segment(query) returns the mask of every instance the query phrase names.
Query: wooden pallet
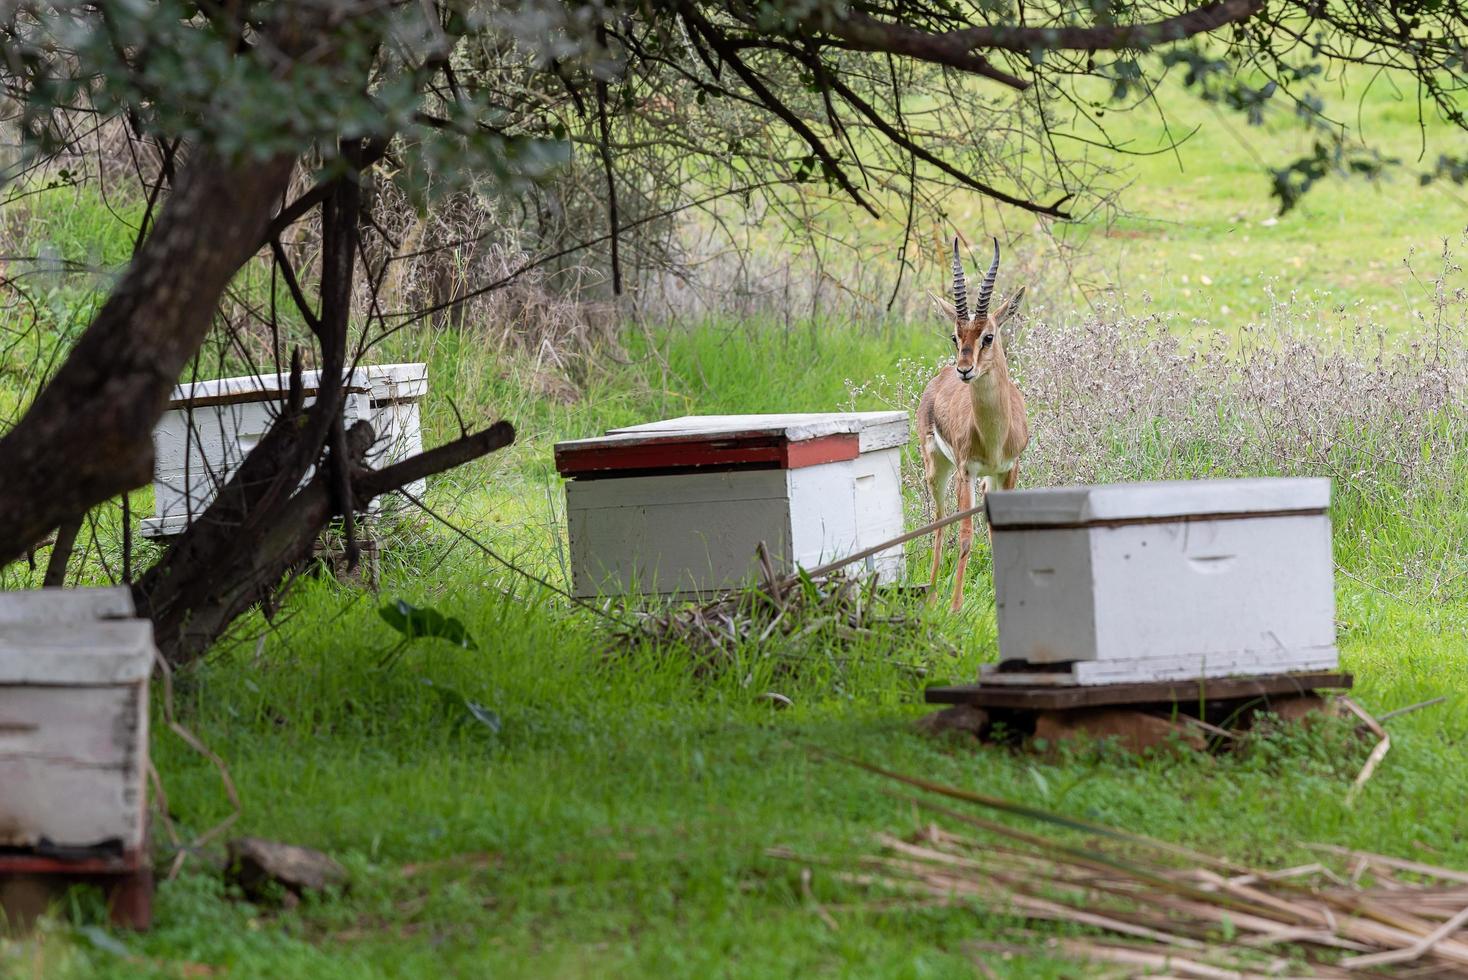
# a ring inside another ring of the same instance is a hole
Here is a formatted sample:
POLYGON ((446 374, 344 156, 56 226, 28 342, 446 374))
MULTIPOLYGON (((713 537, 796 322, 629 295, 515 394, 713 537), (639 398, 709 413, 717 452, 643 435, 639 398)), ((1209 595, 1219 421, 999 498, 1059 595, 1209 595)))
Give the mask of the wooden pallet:
POLYGON ((928 732, 963 731, 987 740, 1013 741, 1033 738, 1052 743, 1078 737, 1115 738, 1125 747, 1137 752, 1178 740, 1200 749, 1216 746, 1220 738, 1231 739, 1237 729, 1249 727, 1260 711, 1293 720, 1319 712, 1327 706, 1319 691, 1349 689, 1354 681, 1349 673, 1317 672, 1259 676, 1078 686, 983 684, 929 687, 925 693, 926 702, 951 706, 925 719, 921 727, 928 732))
POLYGON ((1063 710, 1086 707, 1147 704, 1174 704, 1184 708, 1204 702, 1304 694, 1320 689, 1350 689, 1353 683, 1352 675, 1332 672, 1305 673, 1081 686, 1023 685, 982 683, 966 685, 928 687, 925 692, 925 701, 937 704, 963 704, 989 709, 1063 710))
POLYGON ((85 883, 100 885, 105 891, 110 920, 118 929, 147 930, 151 925, 154 884, 152 868, 144 848, 117 854, 99 850, 94 853, 48 854, 30 850, 0 851, 0 918, 12 927, 26 928, 73 884, 85 883))

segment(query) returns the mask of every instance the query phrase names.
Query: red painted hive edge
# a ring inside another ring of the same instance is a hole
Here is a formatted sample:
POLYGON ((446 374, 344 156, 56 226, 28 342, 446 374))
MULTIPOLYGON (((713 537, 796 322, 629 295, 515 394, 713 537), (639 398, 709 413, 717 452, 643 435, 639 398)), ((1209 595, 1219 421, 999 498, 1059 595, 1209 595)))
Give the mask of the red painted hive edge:
POLYGON ((724 469, 769 468, 791 469, 858 458, 859 438, 854 434, 838 434, 799 442, 790 442, 781 436, 698 439, 669 439, 626 445, 594 446, 555 451, 556 466, 561 476, 572 477, 581 474, 647 470, 663 471, 719 467, 724 469))

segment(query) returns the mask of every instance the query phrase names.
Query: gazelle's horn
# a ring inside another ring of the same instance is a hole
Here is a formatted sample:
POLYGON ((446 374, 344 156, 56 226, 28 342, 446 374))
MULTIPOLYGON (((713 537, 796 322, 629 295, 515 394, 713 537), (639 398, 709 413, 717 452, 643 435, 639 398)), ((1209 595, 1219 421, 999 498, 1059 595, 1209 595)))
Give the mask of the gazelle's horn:
POLYGON ((999 246, 996 237, 994 241, 994 253, 991 265, 981 285, 977 303, 976 318, 981 320, 987 316, 1000 262, 999 246))
POLYGON ((965 321, 969 319, 967 307, 966 282, 959 250, 959 240, 956 235, 953 241, 953 292, 958 320, 965 321))

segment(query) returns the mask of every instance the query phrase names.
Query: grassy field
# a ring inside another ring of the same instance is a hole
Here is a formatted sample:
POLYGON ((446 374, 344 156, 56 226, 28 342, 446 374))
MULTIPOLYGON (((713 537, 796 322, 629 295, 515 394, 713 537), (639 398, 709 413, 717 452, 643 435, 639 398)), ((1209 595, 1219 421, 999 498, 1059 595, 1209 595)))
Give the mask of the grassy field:
MULTIPOLYGON (((1292 211, 1279 215, 1267 172, 1309 154, 1318 135, 1297 123, 1282 97, 1260 126, 1190 95, 1175 78, 1164 83, 1156 100, 1101 119, 1107 138, 1127 154, 1109 157, 1119 171, 1103 183, 1114 193, 1109 204, 1070 223, 1056 223, 962 192, 943 199, 944 215, 919 214, 907 253, 932 277, 929 288, 942 286, 947 266, 946 240, 956 231, 974 245, 975 262, 985 261, 987 236, 997 234, 1008 255, 1001 280, 1014 275, 1031 280, 1030 301, 1061 317, 1072 311, 1120 307, 1133 314, 1162 314, 1183 330, 1229 329, 1268 316, 1275 305, 1295 297, 1317 304, 1311 327, 1318 333, 1343 336, 1363 327, 1404 339, 1418 332, 1430 297, 1429 280, 1445 239, 1456 239, 1468 224, 1468 190, 1447 180, 1420 184, 1418 180, 1454 142, 1447 128, 1429 118, 1419 127, 1415 92, 1398 87, 1389 76, 1351 72, 1319 85, 1330 118, 1349 125, 1358 139, 1398 165, 1385 168, 1379 179, 1335 177, 1317 184, 1292 211)), ((894 274, 907 219, 902 200, 893 195, 880 218, 842 207, 822 212, 820 227, 843 248, 832 248, 825 261, 851 286, 852 298, 876 306, 887 295, 876 283, 894 274), (858 265, 843 250, 850 245, 861 253, 858 265)), ((761 228, 767 248, 800 255, 800 246, 761 228)), ((1080 124, 1066 130, 1099 141, 1103 131, 1080 124)))
MULTIPOLYGON (((289 911, 250 905, 228 890, 205 854, 159 887, 156 930, 142 937, 105 931, 95 895, 80 894, 32 940, 0 943, 0 976, 442 977, 761 976, 961 977, 977 972, 969 941, 1002 935, 1015 924, 954 908, 880 908, 818 866, 805 888, 800 866, 765 855, 776 844, 837 859, 870 849, 874 832, 910 833, 929 819, 883 781, 831 759, 839 753, 1262 864, 1314 861, 1308 842, 1331 842, 1468 869, 1467 773, 1461 763, 1468 726, 1468 481, 1460 414, 1407 419, 1420 379, 1392 373, 1358 415, 1332 414, 1334 442, 1301 461, 1267 455, 1276 443, 1222 401, 1234 389, 1204 394, 1160 404, 1099 382, 1084 411, 1047 397, 1035 403, 1039 471, 1063 480, 1082 454, 1107 478, 1324 471, 1337 476, 1336 547, 1342 652, 1362 705, 1378 713, 1444 695, 1446 703, 1390 722, 1394 747, 1353 806, 1344 797, 1369 748, 1331 726, 1262 736, 1238 754, 1128 756, 1101 744, 1046 756, 921 737, 912 730, 925 683, 966 679, 997 651, 987 559, 981 548, 961 615, 912 609, 952 647, 875 637, 847 647, 814 645, 795 673, 763 649, 742 650, 737 668, 696 678, 686 651, 638 646, 611 657, 613 626, 510 570, 496 557, 443 529, 406 529, 384 567, 379 596, 324 579, 302 582, 273 630, 253 618, 203 666, 178 678, 179 717, 224 758, 244 806, 232 834, 255 834, 326 849, 352 871, 348 892, 289 911), (420 640, 385 665, 396 639, 376 610, 396 597, 461 618, 478 649, 420 640), (773 689, 794 702, 779 712, 758 696, 773 689)), ((434 503, 496 555, 562 583, 563 496, 551 463, 551 443, 619 424, 682 413, 828 409, 849 404, 848 383, 891 378, 855 399, 864 408, 905 396, 903 358, 935 361, 944 337, 927 322, 858 332, 821 324, 722 321, 635 336, 582 371, 575 401, 535 393, 546 369, 485 354, 472 331, 421 335, 387 354, 429 359, 434 386, 426 436, 436 442, 454 431, 448 397, 480 417, 512 417, 521 434, 515 447, 435 483, 434 503)), ((1399 262, 1463 231, 1456 190, 1420 190, 1404 175, 1380 189, 1332 184, 1276 224, 1249 154, 1217 123, 1199 131, 1182 158, 1141 157, 1132 202, 1144 217, 1089 233, 1083 252, 1129 298, 1148 291, 1155 307, 1231 330, 1269 308, 1260 278, 1373 305, 1379 323, 1431 308, 1399 262)), ((158 725, 152 747, 177 830, 187 840, 231 813, 215 769, 158 725)), ((54 204, 34 232, 63 255, 116 263, 102 243, 127 237, 99 227, 83 196, 54 204)), ((1085 967, 1050 960, 1032 936, 1034 955, 986 962, 995 975, 1085 976, 1085 967)), ((1164 350, 1089 328, 1080 360, 1164 350)), ((1046 375, 1040 336, 1016 353, 1022 380, 1038 391, 1073 375, 1046 375)), ((1381 95, 1369 118, 1401 142, 1414 127, 1402 104, 1381 95)), ((1282 314, 1307 331, 1331 330, 1332 314, 1304 305, 1282 314)), ((1206 110, 1183 102, 1169 109, 1174 126, 1208 120, 1206 110)), ((1164 375, 1118 365, 1112 374, 1157 389, 1164 375)), ((1294 363, 1243 359, 1288 381, 1294 363)), ((76 322, 74 304, 60 293, 56 323, 76 322)), ((921 546, 909 554, 915 578, 925 563, 921 546)), ((1396 321, 1397 342, 1419 334, 1396 321)))

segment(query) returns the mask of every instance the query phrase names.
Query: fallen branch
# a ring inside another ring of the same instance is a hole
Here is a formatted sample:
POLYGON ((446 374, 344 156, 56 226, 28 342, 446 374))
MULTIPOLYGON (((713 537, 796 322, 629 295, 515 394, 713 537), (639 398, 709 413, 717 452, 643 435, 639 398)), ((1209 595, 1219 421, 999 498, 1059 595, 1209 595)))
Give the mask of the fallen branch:
POLYGON ((1345 797, 1345 805, 1351 806, 1366 783, 1374 773, 1381 760, 1391 747, 1390 737, 1377 720, 1368 713, 1349 697, 1341 697, 1341 702, 1354 714, 1362 720, 1364 726, 1377 736, 1379 741, 1373 749, 1345 797))
POLYGON ((1447 700, 1447 696, 1439 696, 1434 698, 1390 711, 1378 717, 1377 721, 1382 722, 1411 713, 1442 703, 1447 700))
MULTIPOLYGON (((962 520, 967 519, 984 512, 986 504, 980 504, 937 520, 915 530, 890 539, 841 559, 827 563, 805 571, 805 575, 811 578, 817 578, 864 559, 962 520)), ((784 585, 792 584, 800 579, 800 574, 796 573, 788 576, 782 581, 784 585)))

